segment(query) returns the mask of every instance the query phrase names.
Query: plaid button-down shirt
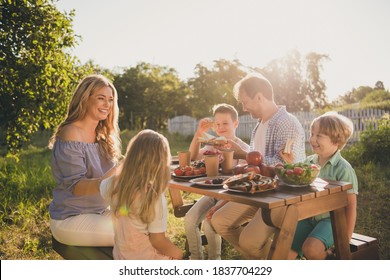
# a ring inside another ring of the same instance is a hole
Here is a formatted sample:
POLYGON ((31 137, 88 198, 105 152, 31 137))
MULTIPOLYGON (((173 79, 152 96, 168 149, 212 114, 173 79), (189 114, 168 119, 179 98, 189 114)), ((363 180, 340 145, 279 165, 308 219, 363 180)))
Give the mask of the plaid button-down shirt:
MULTIPOLYGON (((278 152, 283 149, 288 139, 293 139, 292 151, 294 155, 294 162, 302 162, 306 159, 305 152, 305 135, 304 130, 298 119, 293 115, 287 112, 285 106, 280 106, 278 110, 269 121, 266 133, 266 140, 265 155, 263 155, 263 160, 266 165, 274 165, 280 162, 284 162, 278 152)), ((252 132, 250 144, 250 150, 260 150, 259 147, 254 147, 254 140, 257 129, 260 123, 260 121, 252 132)))

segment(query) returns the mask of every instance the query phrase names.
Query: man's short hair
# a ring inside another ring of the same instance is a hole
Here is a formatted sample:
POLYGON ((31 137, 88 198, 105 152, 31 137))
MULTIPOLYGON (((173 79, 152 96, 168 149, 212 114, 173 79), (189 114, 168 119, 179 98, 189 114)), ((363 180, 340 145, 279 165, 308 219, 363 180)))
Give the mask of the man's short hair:
POLYGON ((273 88, 271 84, 267 78, 260 74, 249 74, 234 85, 233 92, 234 96, 238 101, 239 97, 239 93, 244 91, 252 100, 258 92, 262 92, 263 96, 270 100, 273 100, 273 88))

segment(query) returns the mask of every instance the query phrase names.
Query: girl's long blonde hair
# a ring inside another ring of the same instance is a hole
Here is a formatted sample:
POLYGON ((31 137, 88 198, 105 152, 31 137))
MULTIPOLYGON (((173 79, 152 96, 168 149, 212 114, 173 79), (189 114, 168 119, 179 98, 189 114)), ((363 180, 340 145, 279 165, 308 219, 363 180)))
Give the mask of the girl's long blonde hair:
POLYGON ((96 137, 103 155, 107 158, 116 162, 117 162, 121 155, 121 143, 119 134, 118 117, 118 98, 116 89, 113 85, 105 76, 98 74, 94 74, 86 77, 80 82, 74 92, 70 103, 68 107, 68 112, 64 121, 58 126, 49 142, 49 148, 52 148, 55 142, 57 137, 63 128, 63 127, 76 121, 81 120, 85 117, 87 108, 88 106, 89 98, 95 91, 107 86, 112 90, 114 100, 112 109, 105 120, 100 121, 96 129, 96 137))
POLYGON ((117 175, 113 180, 112 192, 111 193, 113 204, 111 209, 118 215, 125 215, 137 217, 144 223, 150 223, 155 218, 155 205, 168 186, 170 175, 170 166, 171 158, 169 145, 167 139, 162 135, 152 130, 147 129, 140 132, 132 138, 128 145, 125 158, 117 175))

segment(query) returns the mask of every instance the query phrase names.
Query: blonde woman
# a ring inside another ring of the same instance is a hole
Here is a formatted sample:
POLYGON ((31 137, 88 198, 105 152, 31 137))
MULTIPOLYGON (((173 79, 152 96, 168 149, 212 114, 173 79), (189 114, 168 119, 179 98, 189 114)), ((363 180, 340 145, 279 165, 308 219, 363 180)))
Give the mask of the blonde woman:
POLYGON ((167 203, 165 199, 165 194, 170 178, 170 164, 171 160, 169 144, 164 136, 152 130, 143 130, 130 140, 128 145, 125 159, 118 170, 118 174, 102 181, 100 189, 102 195, 110 204, 112 210, 115 236, 115 242, 113 252, 114 259, 182 259, 182 251, 171 242, 165 235, 167 224, 167 203))
POLYGON ((83 79, 78 85, 73 94, 66 118, 57 128, 50 140, 49 146, 52 150, 52 159, 51 164, 52 172, 57 184, 53 192, 53 199, 49 207, 50 217, 50 228, 55 239, 64 244, 82 246, 112 246, 114 242, 114 233, 110 213, 107 209, 108 205, 99 194, 99 187, 101 180, 114 174, 117 163, 121 155, 118 121, 117 93, 112 83, 105 77, 101 75, 90 75, 83 79))

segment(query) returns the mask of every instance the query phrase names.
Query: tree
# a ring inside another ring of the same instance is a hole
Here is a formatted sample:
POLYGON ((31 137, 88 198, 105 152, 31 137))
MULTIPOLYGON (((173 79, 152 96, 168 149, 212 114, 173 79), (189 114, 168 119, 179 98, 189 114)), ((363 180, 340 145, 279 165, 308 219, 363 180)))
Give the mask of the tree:
POLYGON ((145 63, 140 63, 134 67, 126 69, 123 74, 120 74, 115 77, 114 84, 118 92, 118 99, 120 110, 120 128, 141 129, 147 128, 154 129, 162 129, 166 127, 168 119, 173 117, 177 114, 189 114, 187 103, 188 89, 182 81, 178 77, 176 71, 172 68, 163 67, 145 63))
POLYGON ((34 132, 41 128, 47 129, 57 125, 65 114, 71 90, 84 72, 80 69, 74 69, 75 59, 65 51, 77 44, 72 28, 72 18, 75 13, 63 14, 58 11, 51 0, 12 0, 2 1, 1 10, 2 17, 0 24, 0 79, 2 83, 0 90, 0 106, 1 130, 4 130, 7 144, 7 150, 12 153, 18 150, 24 141, 28 141, 34 132))
POLYGON ((384 90, 385 89, 384 85, 382 81, 377 81, 375 84, 375 89, 378 90, 384 90))
POLYGON ((285 105, 289 111, 293 111, 310 110, 310 104, 307 98, 302 91, 303 83, 303 71, 301 54, 296 50, 294 50, 289 52, 286 56, 280 59, 276 59, 267 64, 263 70, 264 74, 270 81, 273 86, 274 92, 274 97, 277 104, 285 105))
POLYGON ((189 100, 193 117, 198 118, 202 118, 206 116, 210 116, 213 105, 221 103, 227 103, 236 107, 240 113, 241 108, 236 106, 238 104, 232 93, 233 87, 236 82, 246 75, 240 68, 241 63, 237 60, 232 62, 222 59, 214 61, 213 68, 209 69, 201 64, 198 64, 195 69, 196 76, 188 81, 188 84, 192 92, 192 95, 189 100))
POLYGON ((318 54, 314 52, 310 52, 305 56, 306 68, 306 72, 305 70, 306 75, 302 90, 303 93, 310 104, 311 104, 310 109, 317 108, 322 108, 327 105, 326 96, 325 92, 326 88, 325 82, 321 79, 320 74, 323 69, 322 62, 329 59, 329 56, 322 54, 318 54))
POLYGON ((353 88, 353 89, 342 96, 338 98, 338 99, 336 102, 337 104, 342 105, 351 104, 359 102, 363 99, 371 92, 374 90, 372 87, 366 86, 359 86, 357 89, 353 88))
POLYGON ((267 64, 264 69, 255 68, 256 71, 265 75, 270 81, 274 89, 274 96, 276 103, 286 105, 287 109, 292 112, 299 111, 307 111, 327 105, 325 91, 326 87, 325 83, 321 78, 322 63, 328 56, 311 52, 304 57, 296 50, 292 50, 284 57, 280 59, 276 59, 267 64))

